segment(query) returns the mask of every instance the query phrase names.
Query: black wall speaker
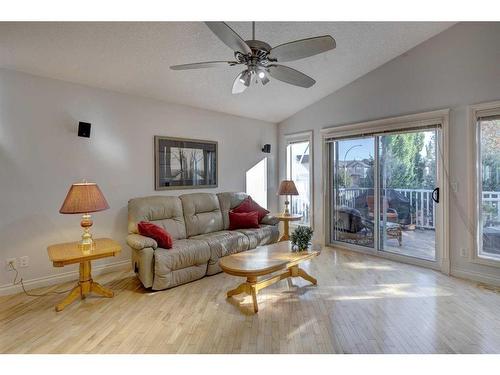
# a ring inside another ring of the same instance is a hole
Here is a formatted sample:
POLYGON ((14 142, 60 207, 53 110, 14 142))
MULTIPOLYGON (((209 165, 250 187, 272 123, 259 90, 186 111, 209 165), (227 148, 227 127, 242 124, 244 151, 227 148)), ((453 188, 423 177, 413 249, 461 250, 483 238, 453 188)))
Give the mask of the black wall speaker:
POLYGON ((90 138, 91 128, 91 123, 83 122, 79 122, 78 131, 78 136, 90 138))
POLYGON ((262 152, 266 153, 270 153, 271 151, 271 145, 269 144, 265 144, 262 149, 262 152))

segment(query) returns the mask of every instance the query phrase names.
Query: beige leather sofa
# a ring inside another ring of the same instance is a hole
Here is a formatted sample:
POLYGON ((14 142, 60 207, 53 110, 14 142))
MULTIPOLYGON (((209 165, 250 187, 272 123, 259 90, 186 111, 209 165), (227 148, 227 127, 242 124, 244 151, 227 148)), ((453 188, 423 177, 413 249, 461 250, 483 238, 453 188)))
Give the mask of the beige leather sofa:
POLYGON ((128 206, 128 233, 127 242, 132 250, 132 266, 144 286, 156 290, 166 289, 211 275, 221 271, 217 260, 227 255, 255 248, 261 245, 277 242, 279 237, 278 220, 268 214, 262 221, 259 229, 229 230, 229 210, 237 206, 248 196, 244 193, 229 193, 203 193, 184 194, 178 197, 170 196, 153 196, 130 199, 128 206), (173 249, 159 248, 155 240, 138 234, 137 223, 141 221, 150 221, 168 231, 173 237, 173 249))

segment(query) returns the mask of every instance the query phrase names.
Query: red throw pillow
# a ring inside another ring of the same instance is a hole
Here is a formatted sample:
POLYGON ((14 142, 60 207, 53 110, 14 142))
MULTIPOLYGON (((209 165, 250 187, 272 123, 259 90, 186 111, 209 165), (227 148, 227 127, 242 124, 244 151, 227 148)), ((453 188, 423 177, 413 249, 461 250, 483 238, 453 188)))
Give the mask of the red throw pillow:
POLYGON ((260 206, 259 204, 254 201, 253 200, 249 195, 248 197, 243 200, 241 204, 234 208, 232 211, 236 213, 245 213, 257 211, 258 213, 258 222, 260 223, 263 218, 268 214, 269 214, 269 211, 260 206))
POLYGON ((167 249, 172 249, 172 237, 167 231, 160 227, 150 222, 142 221, 137 224, 138 228, 139 234, 153 239, 157 242, 159 247, 167 249))
POLYGON ((258 211, 237 213, 229 210, 229 221, 230 223, 229 230, 242 229, 255 228, 259 228, 258 211))

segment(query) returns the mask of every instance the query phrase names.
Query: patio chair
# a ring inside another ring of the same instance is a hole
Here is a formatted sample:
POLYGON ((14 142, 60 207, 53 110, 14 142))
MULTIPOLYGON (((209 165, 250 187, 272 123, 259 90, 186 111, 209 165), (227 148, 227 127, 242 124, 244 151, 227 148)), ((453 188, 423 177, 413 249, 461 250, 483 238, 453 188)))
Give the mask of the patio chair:
MULTIPOLYGON (((398 213, 394 208, 390 208, 386 197, 383 197, 383 208, 385 211, 385 215, 387 219, 387 221, 395 223, 399 222, 398 221, 398 213)), ((370 195, 366 197, 366 198, 368 210, 368 215, 370 218, 374 218, 374 195, 370 195)), ((381 212, 381 219, 383 215, 381 212)))
MULTIPOLYGON (((373 243, 374 223, 372 220, 364 218, 361 214, 359 210, 345 206, 339 206, 336 210, 333 223, 336 234, 337 240, 367 245, 373 243)), ((400 247, 402 244, 402 232, 401 227, 398 223, 386 222, 385 228, 387 237, 397 239, 400 247)), ((383 223, 380 223, 380 227, 383 228, 383 223)))

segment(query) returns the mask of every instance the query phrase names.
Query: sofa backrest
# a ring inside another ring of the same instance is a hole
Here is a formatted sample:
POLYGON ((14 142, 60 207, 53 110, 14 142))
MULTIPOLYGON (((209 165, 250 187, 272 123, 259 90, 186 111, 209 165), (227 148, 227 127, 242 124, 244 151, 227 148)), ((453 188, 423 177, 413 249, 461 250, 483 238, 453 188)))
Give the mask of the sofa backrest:
POLYGON ((186 228, 181 200, 177 197, 171 196, 150 196, 148 197, 134 198, 129 200, 128 207, 128 229, 129 233, 138 233, 137 223, 141 221, 149 221, 165 229, 171 235, 173 239, 181 239, 186 238, 186 228))
POLYGON ((208 193, 192 193, 179 196, 182 204, 187 237, 223 230, 223 221, 219 201, 216 194, 208 193))
POLYGON ((229 211, 234 208, 238 206, 244 199, 248 197, 247 193, 239 192, 225 192, 221 193, 218 193, 217 196, 219 200, 223 221, 223 227, 226 231, 230 226, 229 219, 229 211))

